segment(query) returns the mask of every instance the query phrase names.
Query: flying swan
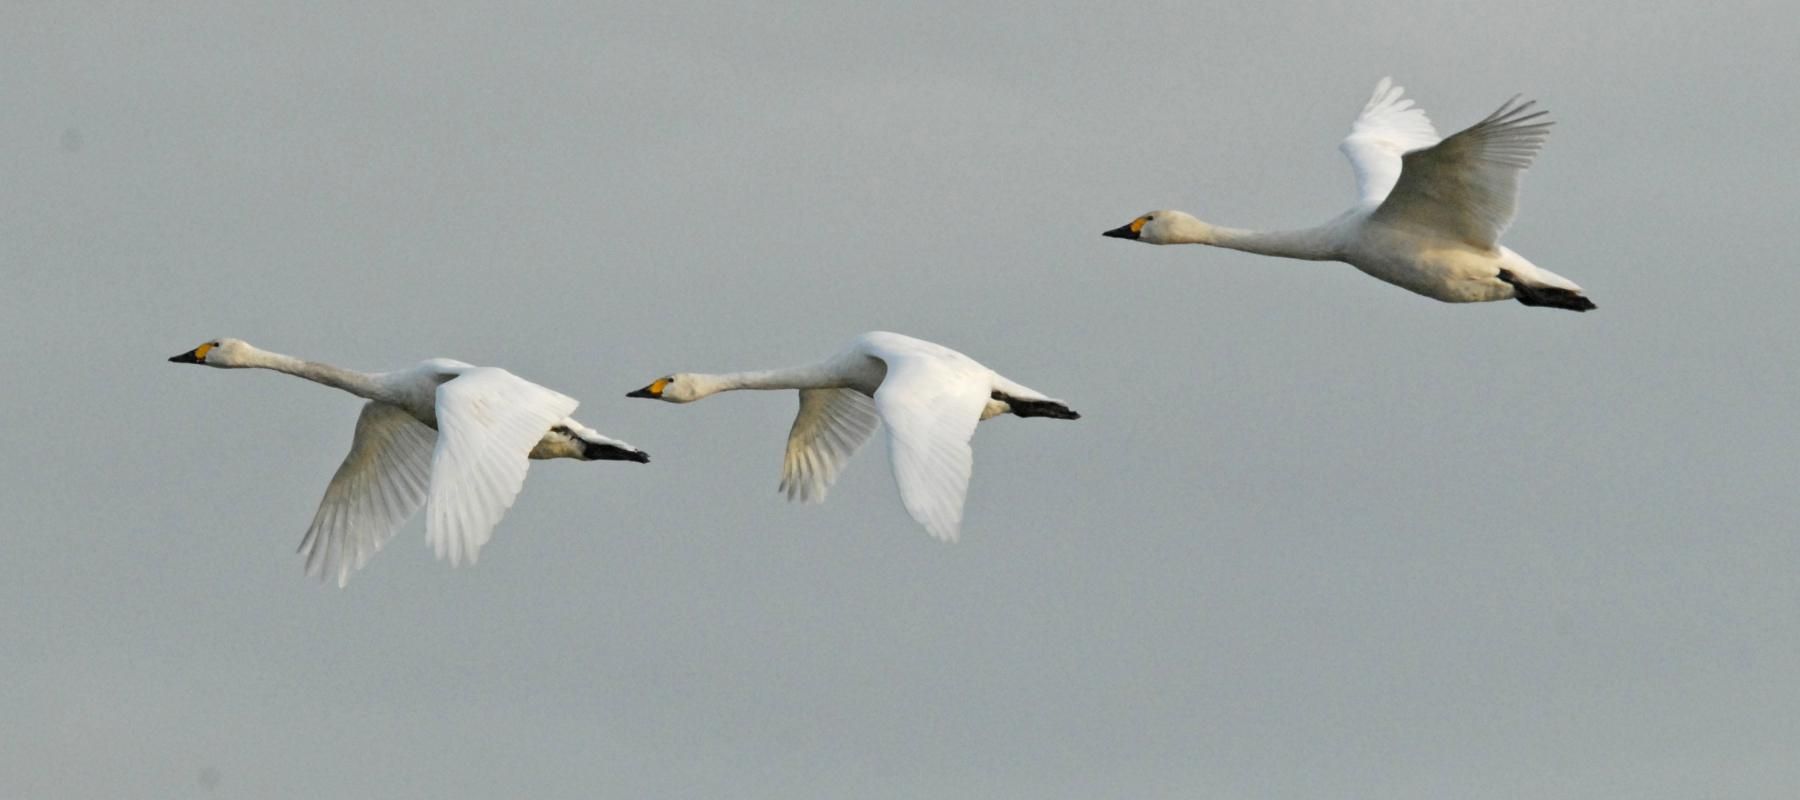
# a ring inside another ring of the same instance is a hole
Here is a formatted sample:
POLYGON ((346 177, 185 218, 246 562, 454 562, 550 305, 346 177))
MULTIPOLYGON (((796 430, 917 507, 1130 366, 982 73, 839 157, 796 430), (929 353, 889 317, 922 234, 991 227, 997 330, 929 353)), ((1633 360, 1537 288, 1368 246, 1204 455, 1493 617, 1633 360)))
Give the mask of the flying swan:
POLYGON ((1379 279, 1444 302, 1476 302, 1515 299, 1523 304, 1586 311, 1596 307, 1575 283, 1535 265, 1497 242, 1515 216, 1521 178, 1547 138, 1550 124, 1543 111, 1529 112, 1535 101, 1519 103, 1516 96, 1480 122, 1441 141, 1424 112, 1402 97, 1403 90, 1384 77, 1340 146, 1355 172, 1360 199, 1357 206, 1322 226, 1300 230, 1264 232, 1214 226, 1178 210, 1153 211, 1102 235, 1157 244, 1204 244, 1287 258, 1344 261, 1379 279))
POLYGON ((290 374, 366 398, 347 457, 335 473, 298 551, 305 557, 307 574, 322 578, 334 575, 341 588, 422 504, 427 508, 427 538, 440 559, 447 554, 454 566, 466 557, 471 564, 521 489, 530 459, 621 460, 648 463, 647 453, 588 428, 569 417, 578 401, 494 367, 478 367, 448 359, 429 359, 409 369, 380 373, 364 373, 261 350, 235 338, 209 341, 168 360, 224 368, 264 368, 290 374))
POLYGON ((888 331, 862 334, 837 355, 817 364, 783 369, 722 374, 674 373, 626 395, 683 404, 734 389, 799 389, 799 409, 789 435, 780 486, 790 500, 819 503, 850 457, 873 434, 878 422, 885 423, 892 470, 906 510, 937 539, 951 541, 957 539, 972 466, 971 438, 978 422, 1003 414, 1073 420, 1080 416, 1063 402, 1011 381, 956 350, 888 331))

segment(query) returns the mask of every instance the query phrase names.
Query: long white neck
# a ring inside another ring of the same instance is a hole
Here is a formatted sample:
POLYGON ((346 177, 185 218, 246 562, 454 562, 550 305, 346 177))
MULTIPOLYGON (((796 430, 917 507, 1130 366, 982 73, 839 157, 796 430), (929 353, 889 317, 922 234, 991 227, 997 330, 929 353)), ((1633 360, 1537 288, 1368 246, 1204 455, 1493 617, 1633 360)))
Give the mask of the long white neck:
POLYGON ((285 373, 339 389, 372 400, 392 401, 391 392, 371 374, 356 371, 318 362, 307 361, 281 354, 252 348, 246 356, 240 359, 236 366, 267 369, 285 373))
POLYGON ((1203 244, 1264 255, 1309 260, 1336 260, 1339 256, 1335 227, 1331 225, 1302 229, 1275 231, 1258 231, 1218 226, 1195 219, 1191 221, 1182 220, 1172 229, 1167 244, 1203 244))
POLYGON ((717 374, 691 374, 693 378, 702 388, 703 396, 725 391, 831 388, 841 388, 850 385, 846 376, 824 364, 802 366, 778 369, 717 374))

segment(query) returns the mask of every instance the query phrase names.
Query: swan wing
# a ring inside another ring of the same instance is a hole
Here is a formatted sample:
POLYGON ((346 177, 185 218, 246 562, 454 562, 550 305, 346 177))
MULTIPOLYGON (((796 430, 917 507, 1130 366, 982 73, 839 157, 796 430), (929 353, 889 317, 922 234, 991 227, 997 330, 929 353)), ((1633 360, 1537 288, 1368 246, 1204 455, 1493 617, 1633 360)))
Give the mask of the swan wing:
POLYGON ((965 358, 948 358, 932 350, 888 349, 871 353, 887 363, 887 375, 874 394, 874 406, 887 428, 891 465, 904 504, 910 515, 938 539, 952 541, 957 539, 972 467, 970 440, 992 391, 991 376, 976 363, 965 358))
POLYGON ((440 559, 447 554, 454 566, 465 557, 474 564, 480 547, 490 539, 492 530, 520 492, 528 469, 528 454, 550 428, 576 408, 578 401, 495 368, 470 368, 436 389, 438 443, 431 463, 432 474, 427 509, 427 537, 440 559))
POLYGON ((438 434, 402 409, 376 400, 365 404, 357 422, 350 452, 333 476, 313 520, 297 550, 305 559, 307 575, 323 579, 333 575, 340 588, 347 584, 350 573, 361 568, 425 502, 430 479, 432 456, 438 434))
POLYGON ((1405 154, 1399 181, 1371 218, 1410 228, 1422 228, 1482 248, 1493 248, 1515 215, 1522 176, 1546 141, 1551 122, 1540 119, 1548 112, 1530 111, 1535 101, 1520 102, 1514 97, 1485 119, 1434 146, 1405 154))
POLYGON ((880 421, 874 403, 870 398, 853 389, 800 389, 800 406, 788 439, 780 488, 791 501, 822 502, 829 488, 852 456, 871 436, 880 421))
POLYGON ((1391 78, 1383 77, 1339 148, 1351 163, 1356 178, 1360 203, 1370 209, 1378 205, 1388 196, 1402 172, 1402 157, 1405 153, 1438 144, 1440 137, 1423 110, 1414 106, 1412 99, 1403 99, 1403 88, 1393 85, 1391 78))

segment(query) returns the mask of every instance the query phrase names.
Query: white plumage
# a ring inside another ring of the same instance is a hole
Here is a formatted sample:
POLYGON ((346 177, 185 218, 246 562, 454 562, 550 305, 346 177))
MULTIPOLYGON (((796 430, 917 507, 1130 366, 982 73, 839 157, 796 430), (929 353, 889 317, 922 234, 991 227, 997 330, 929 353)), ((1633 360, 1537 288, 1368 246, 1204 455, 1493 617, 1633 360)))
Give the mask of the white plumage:
POLYGON ((789 435, 780 487, 790 500, 819 503, 853 454, 881 424, 887 427, 891 467, 906 510, 935 537, 945 540, 957 539, 973 463, 970 441, 978 422, 1000 414, 1076 419, 1080 416, 1061 402, 1009 380, 958 351, 895 333, 873 332, 858 337, 840 353, 820 363, 787 369, 723 374, 675 373, 627 395, 685 404, 723 391, 742 389, 799 389, 800 407, 789 435))
POLYGON ((218 339, 169 360, 225 368, 264 368, 291 374, 367 398, 348 454, 334 475, 299 548, 309 575, 334 578, 340 587, 423 505, 427 510, 426 536, 438 557, 471 564, 521 490, 530 459, 626 460, 647 463, 648 455, 626 443, 602 435, 569 418, 578 401, 497 368, 478 367, 446 359, 431 359, 409 369, 383 373, 363 373, 260 350, 238 339, 218 339))
POLYGON ((1530 102, 1518 103, 1516 97, 1473 126, 1441 140, 1427 117, 1387 77, 1381 80, 1339 147, 1350 161, 1358 185, 1358 205, 1323 226, 1289 231, 1251 231, 1212 225, 1178 210, 1150 212, 1103 235, 1155 244, 1205 244, 1288 258, 1345 261, 1374 277, 1444 302, 1473 302, 1516 299, 1525 304, 1585 311, 1595 307, 1577 284, 1539 267, 1497 242, 1515 216, 1522 177, 1547 138, 1550 125, 1530 102))

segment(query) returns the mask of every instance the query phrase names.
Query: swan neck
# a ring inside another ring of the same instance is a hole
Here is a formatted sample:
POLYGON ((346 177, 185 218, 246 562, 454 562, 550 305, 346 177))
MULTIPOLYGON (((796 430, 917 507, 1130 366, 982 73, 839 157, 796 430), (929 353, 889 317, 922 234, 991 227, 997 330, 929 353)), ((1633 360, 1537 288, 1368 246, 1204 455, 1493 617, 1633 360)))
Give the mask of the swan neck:
POLYGON ((282 354, 257 350, 244 366, 268 369, 292 375, 354 394, 367 399, 389 401, 393 399, 381 384, 370 374, 319 362, 307 361, 282 354))
POLYGON ((801 367, 739 372, 705 376, 712 393, 736 390, 764 390, 836 388, 846 385, 843 377, 819 365, 810 365, 801 367))
POLYGON ((1294 230, 1264 231, 1233 228, 1200 222, 1184 231, 1189 242, 1209 245, 1264 255, 1309 260, 1332 260, 1337 258, 1335 239, 1329 226, 1294 230))

